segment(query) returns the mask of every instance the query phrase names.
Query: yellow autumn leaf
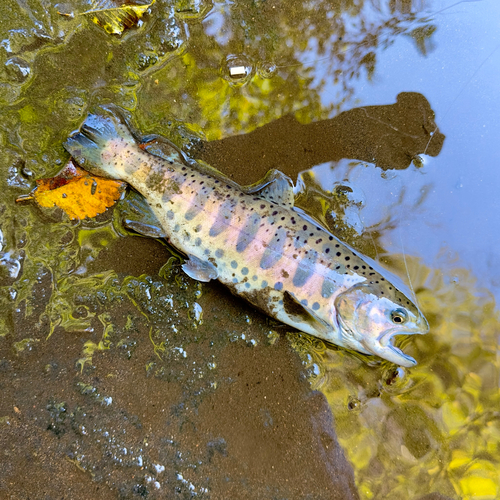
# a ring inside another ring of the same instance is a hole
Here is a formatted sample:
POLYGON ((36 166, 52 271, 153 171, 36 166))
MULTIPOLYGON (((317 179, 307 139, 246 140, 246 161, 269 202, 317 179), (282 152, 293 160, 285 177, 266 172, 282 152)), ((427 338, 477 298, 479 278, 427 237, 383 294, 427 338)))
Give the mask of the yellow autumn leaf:
POLYGON ((54 178, 36 180, 37 186, 29 195, 20 197, 17 201, 33 200, 41 207, 49 208, 58 207, 64 211, 71 219, 78 219, 91 218, 102 213, 108 208, 114 205, 126 188, 126 183, 93 175, 85 171, 69 160, 61 172, 54 178))
POLYGON ((94 23, 102 27, 107 33, 121 35, 125 29, 135 26, 139 20, 150 7, 154 4, 155 0, 153 0, 148 4, 139 5, 127 3, 118 6, 114 0, 92 0, 92 8, 80 15, 91 15, 94 23))

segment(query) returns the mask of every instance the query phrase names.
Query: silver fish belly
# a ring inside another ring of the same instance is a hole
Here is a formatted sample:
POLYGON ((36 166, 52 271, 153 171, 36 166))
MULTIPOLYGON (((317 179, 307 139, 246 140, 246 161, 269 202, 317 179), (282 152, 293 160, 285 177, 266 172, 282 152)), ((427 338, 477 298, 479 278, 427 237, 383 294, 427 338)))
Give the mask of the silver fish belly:
POLYGON ((179 153, 164 140, 159 156, 138 143, 123 120, 114 109, 103 108, 101 113, 88 115, 79 132, 67 139, 65 147, 81 166, 95 174, 125 181, 143 195, 171 244, 187 256, 182 268, 192 278, 202 281, 218 280, 267 314, 289 325, 343 347, 378 356, 403 366, 414 366, 415 360, 393 345, 393 336, 403 334, 422 334, 428 332, 428 323, 417 306, 354 251, 319 224, 302 215, 293 206, 293 185, 289 178, 277 171, 272 171, 257 185, 242 188, 221 175, 183 161, 179 153))

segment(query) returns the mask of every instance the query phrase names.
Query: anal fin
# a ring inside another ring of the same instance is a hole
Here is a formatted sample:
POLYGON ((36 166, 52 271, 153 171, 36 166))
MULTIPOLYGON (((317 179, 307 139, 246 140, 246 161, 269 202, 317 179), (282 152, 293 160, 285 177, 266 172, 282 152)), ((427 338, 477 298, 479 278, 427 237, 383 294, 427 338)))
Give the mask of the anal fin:
POLYGON ((166 238, 166 234, 161 226, 153 224, 149 224, 143 221, 139 221, 128 219, 124 219, 123 224, 126 228, 131 230, 144 236, 154 238, 166 238))
POLYGON ((130 191, 124 200, 120 201, 118 208, 122 225, 126 228, 148 237, 159 238, 165 238, 166 234, 163 228, 145 199, 142 195, 134 191, 130 191))

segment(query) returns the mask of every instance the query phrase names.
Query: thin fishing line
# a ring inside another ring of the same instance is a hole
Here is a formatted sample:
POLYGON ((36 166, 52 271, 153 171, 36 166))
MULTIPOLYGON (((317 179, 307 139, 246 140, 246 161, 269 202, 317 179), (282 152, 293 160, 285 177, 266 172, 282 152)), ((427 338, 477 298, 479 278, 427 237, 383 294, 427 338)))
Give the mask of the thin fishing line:
MULTIPOLYGON (((486 63, 500 47, 500 42, 483 61, 476 69, 470 77, 464 84, 459 92, 455 97, 446 110, 442 118, 446 117, 451 110, 453 106, 461 95, 465 90, 472 80, 486 63)), ((426 154, 429 146, 438 128, 437 124, 434 129, 423 153, 426 154)), ((479 1, 477 0, 467 0, 470 1, 479 1)))
POLYGON ((403 243, 401 227, 402 226, 398 225, 398 230, 400 241, 401 246, 403 254, 403 259, 407 276, 409 285, 411 291, 416 304, 418 307, 418 303, 416 295, 413 286, 410 275, 407 263, 405 250, 404 249, 404 243, 403 243))
POLYGON ((369 230, 369 234, 373 244, 375 252, 377 262, 379 262, 379 255, 376 243, 371 230, 370 232, 369 230))
MULTIPOLYGON (((330 58, 332 56, 328 55, 323 57, 309 61, 295 63, 289 64, 276 64, 275 67, 278 68, 287 68, 303 66, 314 64, 330 58)), ((430 13, 426 16, 434 16, 463 3, 470 3, 483 1, 485 0, 461 0, 451 5, 430 13)), ((421 20, 422 19, 415 19, 409 23, 409 27, 410 26, 421 20)))

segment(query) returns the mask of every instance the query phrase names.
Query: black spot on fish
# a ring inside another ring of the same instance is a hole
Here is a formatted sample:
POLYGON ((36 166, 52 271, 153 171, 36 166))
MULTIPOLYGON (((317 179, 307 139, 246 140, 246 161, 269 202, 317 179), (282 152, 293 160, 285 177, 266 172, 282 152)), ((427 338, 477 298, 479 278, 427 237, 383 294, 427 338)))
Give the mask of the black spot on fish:
POLYGON ((224 254, 224 251, 221 249, 217 249, 215 253, 215 255, 217 258, 221 258, 224 254))
POLYGON ((283 288, 283 283, 281 282, 276 282, 274 285, 274 289, 278 291, 281 291, 283 288))
POLYGON ((247 267, 243 267, 241 270, 241 272, 243 275, 247 275, 249 273, 249 269, 247 267))
POLYGON ((230 265, 231 265, 232 268, 235 269, 238 267, 238 263, 234 260, 233 260, 230 265))

